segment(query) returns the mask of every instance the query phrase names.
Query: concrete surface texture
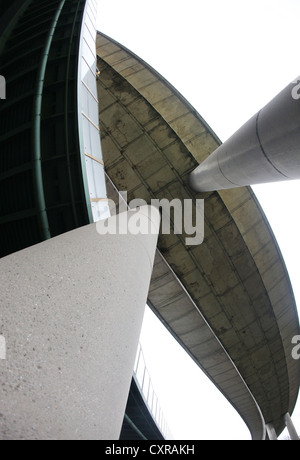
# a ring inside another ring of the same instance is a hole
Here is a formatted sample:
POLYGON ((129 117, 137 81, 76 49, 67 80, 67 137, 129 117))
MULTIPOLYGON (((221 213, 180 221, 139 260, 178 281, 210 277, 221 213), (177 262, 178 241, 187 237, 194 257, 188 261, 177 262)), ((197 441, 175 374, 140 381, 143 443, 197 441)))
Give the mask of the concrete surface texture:
MULTIPOLYGON (((7 346, 7 359, 0 361, 0 440, 34 439, 45 440, 52 439, 65 440, 118 439, 124 415, 153 264, 159 226, 159 213, 154 210, 151 214, 156 231, 148 235, 99 235, 95 223, 78 229, 2 259, 0 263, 0 332, 5 337, 7 346)), ((126 214, 128 222, 137 212, 141 221, 148 219, 147 207, 126 214)))
POLYGON ((284 413, 293 411, 298 392, 300 376, 300 363, 291 357, 291 338, 299 333, 299 323, 293 293, 283 260, 269 225, 251 189, 246 187, 216 192, 197 193, 189 187, 189 174, 220 145, 220 141, 201 117, 179 93, 156 72, 136 56, 111 39, 98 33, 97 40, 98 65, 101 71, 98 87, 100 104, 99 113, 105 169, 110 181, 118 191, 128 191, 128 199, 141 198, 149 202, 153 198, 205 199, 205 237, 202 245, 186 247, 183 235, 159 235, 158 251, 149 292, 149 303, 176 338, 229 400, 244 419, 255 439, 264 436, 265 423, 273 423, 278 435, 284 427, 284 413))

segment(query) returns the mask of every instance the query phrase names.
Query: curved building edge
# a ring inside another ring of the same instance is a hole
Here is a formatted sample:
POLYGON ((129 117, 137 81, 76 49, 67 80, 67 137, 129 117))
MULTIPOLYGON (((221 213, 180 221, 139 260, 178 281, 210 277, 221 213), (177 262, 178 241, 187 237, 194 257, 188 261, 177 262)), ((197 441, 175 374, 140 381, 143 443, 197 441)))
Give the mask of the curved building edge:
MULTIPOLYGON (((289 339, 291 330, 295 335, 299 330, 299 323, 292 290, 283 260, 279 250, 276 263, 283 276, 282 283, 286 286, 281 289, 285 291, 287 300, 281 304, 276 295, 270 281, 270 268, 267 264, 265 267, 257 255, 255 244, 260 245, 259 249, 263 250, 263 238, 267 238, 270 246, 274 248, 274 236, 266 223, 266 219, 260 207, 254 198, 250 188, 245 188, 234 192, 228 191, 227 194, 223 192, 218 193, 218 200, 222 200, 226 208, 234 218, 234 222, 239 233, 245 241, 253 261, 253 270, 258 270, 262 284, 271 304, 278 307, 272 310, 278 329, 277 338, 281 341, 283 336, 285 349, 284 351, 289 381, 290 381, 288 403, 284 409, 292 411, 295 404, 298 392, 297 381, 299 381, 299 363, 291 360, 290 355, 291 345, 289 339), (261 233, 256 243, 251 240, 251 230, 244 239, 246 232, 244 227, 248 226, 253 231, 253 225, 249 225, 250 218, 243 221, 248 206, 254 209, 253 213, 261 233), (287 314, 284 320, 283 310, 287 314), (264 277, 262 274, 265 269, 264 277)), ((167 86, 163 78, 134 54, 115 41, 102 34, 98 33, 97 44, 97 54, 119 77, 118 82, 119 86, 123 77, 126 82, 128 88, 131 84, 140 95, 142 100, 147 101, 150 106, 159 113, 186 145, 189 151, 199 163, 212 151, 217 147, 219 142, 213 132, 211 140, 207 140, 209 133, 207 124, 205 124, 206 134, 202 135, 204 142, 204 148, 197 150, 198 145, 187 138, 183 128, 179 121, 172 122, 167 106, 161 102, 163 98, 158 96, 159 90, 166 99, 170 95, 170 111, 175 99, 187 107, 187 102, 168 82, 167 86), (144 84, 137 78, 138 71, 146 79, 144 84), (156 95, 150 92, 151 85, 156 91, 156 95), (158 109, 159 105, 162 110, 158 109)), ((189 112, 186 118, 182 123, 190 116, 190 120, 195 121, 202 125, 202 119, 188 103, 189 112)), ((283 419, 284 411, 276 422, 279 433, 284 427, 283 419)), ((272 249, 272 254, 277 254, 277 247, 275 242, 276 249, 272 249)), ((102 116, 100 103, 100 121, 102 116)), ((129 106, 125 104, 127 111, 129 106)), ((104 137, 108 136, 104 131, 104 137)), ((112 177, 113 182, 116 177, 112 177)), ((107 110, 104 106, 103 111, 107 110)))

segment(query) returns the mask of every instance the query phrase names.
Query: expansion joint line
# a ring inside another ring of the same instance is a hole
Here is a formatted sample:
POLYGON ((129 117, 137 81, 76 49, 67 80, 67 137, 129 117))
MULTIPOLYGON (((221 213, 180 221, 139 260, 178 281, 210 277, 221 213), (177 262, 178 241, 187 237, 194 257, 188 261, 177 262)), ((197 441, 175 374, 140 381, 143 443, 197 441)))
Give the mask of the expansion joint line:
POLYGON ((264 156, 270 165, 281 175, 287 178, 287 176, 280 171, 272 162, 266 153, 261 141, 259 133, 258 123, 259 117, 261 113, 262 110, 260 110, 257 115, 256 120, 256 134, 259 144, 261 150, 264 156))

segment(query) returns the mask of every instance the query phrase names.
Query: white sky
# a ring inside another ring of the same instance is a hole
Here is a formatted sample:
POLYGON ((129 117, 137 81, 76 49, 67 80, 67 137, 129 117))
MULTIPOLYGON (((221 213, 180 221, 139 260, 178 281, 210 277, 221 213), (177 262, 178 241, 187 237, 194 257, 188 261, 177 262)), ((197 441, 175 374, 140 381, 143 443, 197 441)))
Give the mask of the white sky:
MULTIPOLYGON (((124 45, 151 65, 176 87, 208 123, 223 142, 289 83, 299 75, 299 30, 300 0, 150 0, 98 0, 98 29, 124 45)), ((249 439, 248 431, 243 422, 219 392, 214 389, 203 374, 180 348, 175 350, 163 333, 157 333, 161 328, 151 312, 147 311, 142 341, 146 362, 162 407, 175 439, 249 439)), ((298 197, 300 193, 300 180, 253 187, 269 219, 283 253, 290 275, 297 303, 300 306, 300 289, 297 264, 300 259, 298 197)), ((300 430, 300 407, 299 403, 292 417, 299 434, 300 430)))

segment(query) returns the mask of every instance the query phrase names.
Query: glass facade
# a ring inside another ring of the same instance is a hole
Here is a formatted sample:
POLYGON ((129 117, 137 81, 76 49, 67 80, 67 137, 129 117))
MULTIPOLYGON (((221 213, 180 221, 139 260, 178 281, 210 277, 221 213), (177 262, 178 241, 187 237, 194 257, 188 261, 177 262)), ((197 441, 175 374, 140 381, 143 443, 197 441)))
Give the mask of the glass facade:
POLYGON ((87 183, 91 204, 93 219, 95 221, 109 217, 109 209, 107 201, 103 158, 101 149, 99 123, 98 102, 96 81, 97 77, 97 62, 95 46, 96 36, 96 30, 95 26, 97 5, 95 0, 88 0, 85 9, 81 39, 80 55, 81 59, 80 64, 79 95, 79 101, 81 105, 79 108, 79 125, 81 125, 82 131, 81 146, 84 152, 84 163, 83 167, 86 171, 87 179, 87 183))
POLYGON ((107 216, 108 209, 98 121, 98 105, 96 85, 96 55, 95 42, 96 0, 15 0, 11 18, 2 19, 0 39, 0 73, 6 81, 6 100, 0 100, 0 253, 1 257, 100 219, 107 216))
POLYGON ((134 377, 133 377, 136 381, 136 385, 139 387, 140 391, 143 395, 145 403, 147 406, 149 411, 152 415, 153 420, 155 421, 160 431, 165 439, 170 439, 171 434, 165 418, 162 411, 161 407, 155 392, 153 386, 149 372, 147 368, 141 344, 139 345, 134 368, 134 377))

